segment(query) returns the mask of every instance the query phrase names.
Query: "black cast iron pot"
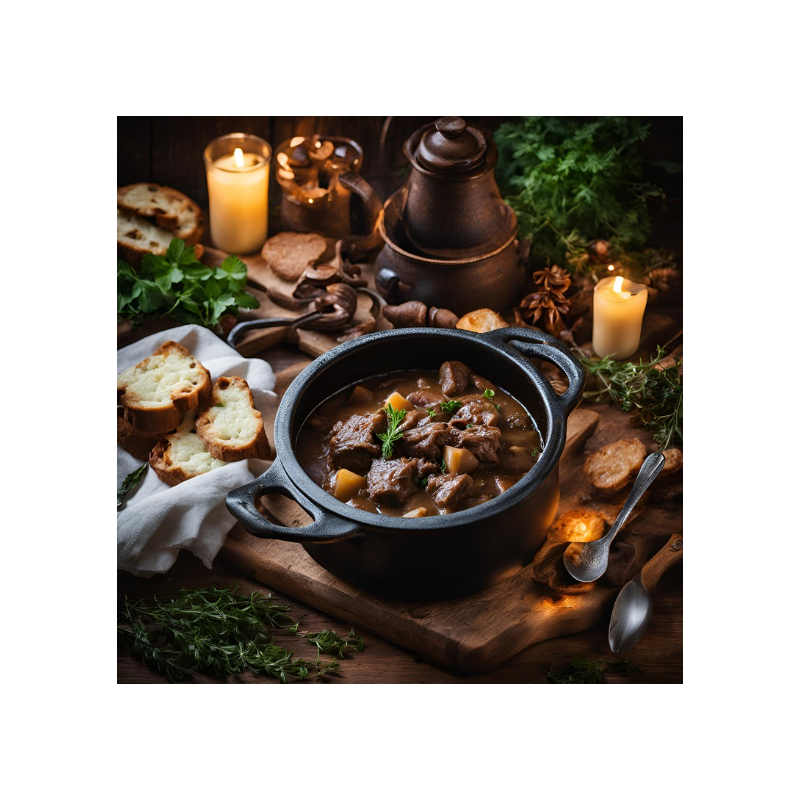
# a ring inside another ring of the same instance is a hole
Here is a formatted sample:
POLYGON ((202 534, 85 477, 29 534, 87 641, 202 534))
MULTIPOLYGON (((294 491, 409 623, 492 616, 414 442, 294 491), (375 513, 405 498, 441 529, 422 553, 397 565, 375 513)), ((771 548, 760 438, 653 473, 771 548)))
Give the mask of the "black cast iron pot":
POLYGON ((511 576, 532 560, 554 518, 559 500, 558 463, 564 447, 567 416, 581 398, 585 379, 581 366, 555 338, 531 329, 507 328, 483 334, 447 329, 415 328, 372 333, 335 348, 310 364, 289 387, 280 404, 275 421, 276 462, 258 479, 229 493, 226 507, 253 536, 301 543, 311 557, 331 573, 361 589, 384 596, 426 599, 453 596, 489 587, 511 576), (507 391, 526 407, 538 424, 544 444, 538 462, 518 483, 501 495, 476 507, 446 515, 407 519, 371 513, 348 506, 327 493, 308 476, 295 458, 294 445, 302 423, 316 406, 341 389, 372 376, 398 370, 437 369, 444 360, 460 360, 507 391), (256 509, 255 500, 271 492, 287 496, 299 503, 315 519, 308 527, 292 528, 274 524, 256 509), (566 374, 570 387, 559 397, 541 373, 523 355, 553 363, 566 374))

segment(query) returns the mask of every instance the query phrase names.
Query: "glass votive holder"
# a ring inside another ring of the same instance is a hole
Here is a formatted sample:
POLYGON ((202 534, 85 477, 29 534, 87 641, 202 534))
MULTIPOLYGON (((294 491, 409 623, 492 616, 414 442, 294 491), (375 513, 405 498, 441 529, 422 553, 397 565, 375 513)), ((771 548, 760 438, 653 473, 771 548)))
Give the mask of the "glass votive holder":
POLYGON ((243 254, 257 252, 268 238, 268 191, 271 150, 269 143, 257 136, 244 133, 231 133, 217 138, 208 144, 203 153, 208 185, 210 228, 211 239, 215 247, 228 253, 243 254))

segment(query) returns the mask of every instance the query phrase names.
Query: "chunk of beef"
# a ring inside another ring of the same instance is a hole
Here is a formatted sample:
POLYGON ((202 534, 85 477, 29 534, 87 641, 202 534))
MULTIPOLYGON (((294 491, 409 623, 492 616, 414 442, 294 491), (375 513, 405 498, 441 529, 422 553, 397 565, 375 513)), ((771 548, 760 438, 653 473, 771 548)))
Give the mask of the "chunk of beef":
POLYGON ((474 454, 480 462, 494 464, 498 462, 498 449, 500 445, 500 438, 501 432, 499 428, 480 424, 467 428, 462 428, 452 425, 448 426, 446 438, 446 443, 452 446, 465 448, 474 454))
POLYGON ((407 399, 416 406, 427 408, 439 408, 441 402, 445 399, 443 393, 431 390, 423 389, 412 392, 407 395, 407 399))
POLYGON ((515 410, 505 414, 505 422, 508 427, 514 429, 526 430, 531 428, 531 424, 530 420, 526 414, 520 410, 515 410))
POLYGON ((439 382, 442 388, 443 393, 449 397, 463 393, 469 384, 471 376, 471 369, 461 361, 444 361, 440 367, 439 372, 439 382))
POLYGON ((410 411, 407 411, 397 429, 404 432, 430 421, 430 418, 427 412, 419 410, 414 410, 410 411))
POLYGON ((441 459, 447 433, 447 426, 444 422, 426 424, 404 431, 403 436, 396 444, 399 453, 403 455, 437 461, 441 459))
POLYGON ((414 467, 415 473, 414 478, 418 485, 425 478, 431 476, 429 475, 441 474, 441 464, 420 458, 413 460, 416 462, 414 467))
POLYGON ((473 372, 472 371, 471 376, 472 383, 482 394, 487 388, 496 393, 498 387, 492 382, 473 372))
POLYGON ((345 421, 338 421, 331 430, 328 460, 332 469, 346 468, 354 472, 363 473, 369 468, 371 460, 380 455, 381 451, 375 434, 385 425, 385 417, 382 411, 363 415, 354 415, 345 421))
POLYGON ((418 490, 414 482, 416 464, 416 460, 403 458, 388 460, 374 459, 367 475, 368 493, 371 500, 377 504, 394 505, 400 505, 412 494, 418 490))
POLYGON ((457 425, 457 427, 465 427, 467 423, 488 425, 489 426, 497 426, 500 420, 500 415, 495 405, 485 398, 480 397, 478 398, 465 399, 464 403, 452 417, 450 422, 457 423, 464 421, 465 425, 457 425))
POLYGON ((535 462, 530 452, 522 446, 512 446, 499 452, 499 458, 498 469, 503 472, 520 475, 527 473, 533 466, 535 462))
POLYGON ((426 488, 435 504, 446 513, 457 510, 468 499, 477 493, 478 488, 473 479, 467 474, 456 475, 452 474, 440 474, 429 477, 426 488))

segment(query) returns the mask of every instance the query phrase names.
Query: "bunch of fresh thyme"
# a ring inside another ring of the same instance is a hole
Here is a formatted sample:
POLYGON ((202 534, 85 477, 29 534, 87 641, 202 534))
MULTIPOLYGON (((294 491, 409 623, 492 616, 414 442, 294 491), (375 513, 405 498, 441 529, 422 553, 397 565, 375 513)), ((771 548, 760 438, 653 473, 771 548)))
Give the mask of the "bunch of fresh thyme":
POLYGON ((659 365, 666 352, 659 346, 650 361, 646 362, 640 359, 639 364, 613 361, 609 356, 598 360, 589 359, 582 352, 580 360, 587 373, 588 384, 596 386, 585 392, 584 397, 599 402, 614 402, 625 412, 637 412, 645 427, 654 431, 654 439, 662 451, 682 441, 682 377, 680 359, 670 366, 659 365))
POLYGON ((545 671, 549 683, 563 684, 568 683, 579 683, 588 684, 605 683, 605 673, 613 673, 629 678, 634 672, 641 672, 640 668, 635 666, 630 660, 623 660, 611 661, 606 659, 574 658, 568 666, 559 672, 545 671))
POLYGON ((238 595, 235 588, 215 588, 182 591, 175 598, 132 601, 126 599, 118 605, 118 637, 131 649, 132 654, 173 683, 189 680, 193 670, 215 678, 250 671, 256 675, 266 675, 287 684, 289 678, 304 680, 314 669, 317 675, 340 671, 339 661, 348 651, 363 651, 363 639, 351 630, 344 638, 329 629, 314 633, 298 632, 298 622, 290 615, 291 607, 274 602, 271 595, 238 595), (270 630, 285 630, 312 643, 317 647, 317 661, 293 658, 293 652, 277 644, 270 630), (333 656, 328 662, 320 660, 322 654, 333 656))

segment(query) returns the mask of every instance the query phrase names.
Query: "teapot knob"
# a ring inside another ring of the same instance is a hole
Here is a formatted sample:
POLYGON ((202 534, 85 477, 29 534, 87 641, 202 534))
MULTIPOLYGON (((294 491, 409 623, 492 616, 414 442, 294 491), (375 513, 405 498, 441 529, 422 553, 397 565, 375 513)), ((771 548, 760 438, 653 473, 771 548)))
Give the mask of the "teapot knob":
POLYGON ((462 135, 466 128, 466 123, 463 118, 452 116, 447 116, 439 119, 435 124, 435 129, 448 139, 455 139, 462 135))

